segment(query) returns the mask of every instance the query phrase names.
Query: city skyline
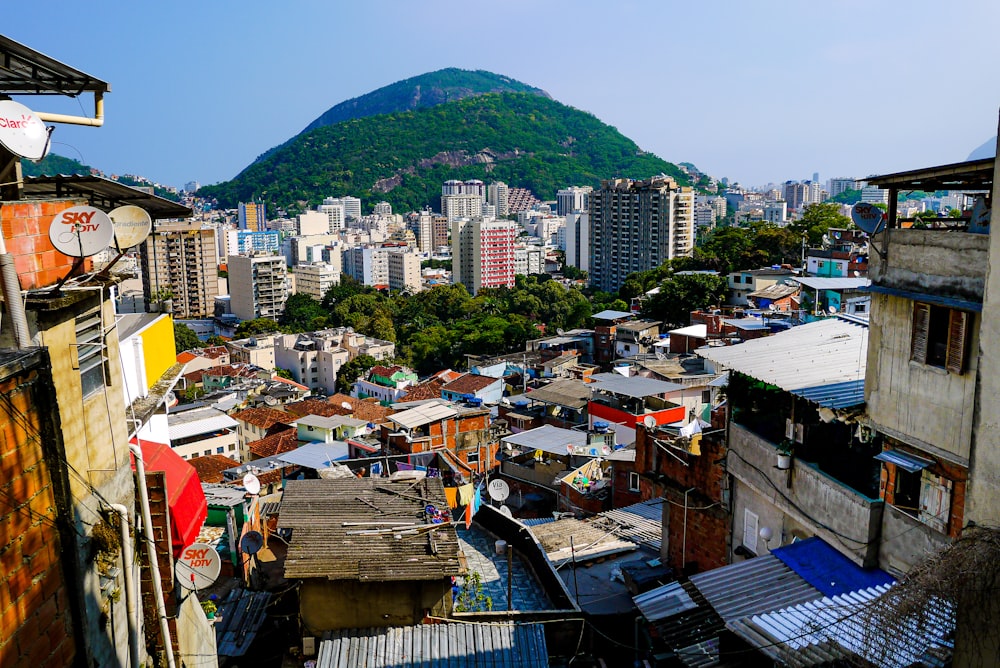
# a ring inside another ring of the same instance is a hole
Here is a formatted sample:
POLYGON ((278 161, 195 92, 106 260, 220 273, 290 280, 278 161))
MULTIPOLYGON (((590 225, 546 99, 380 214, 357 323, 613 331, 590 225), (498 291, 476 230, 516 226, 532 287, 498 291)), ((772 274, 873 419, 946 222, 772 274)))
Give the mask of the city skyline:
MULTIPOLYGON (((812 178, 854 177, 963 160, 992 135, 997 125, 997 71, 984 64, 996 62, 1000 47, 989 31, 1000 17, 1000 6, 980 0, 964 0, 947 9, 927 1, 892 7, 851 0, 830 6, 771 2, 746 6, 675 6, 634 1, 613 8, 594 2, 508 2, 500 6, 474 2, 455 13, 443 2, 408 4, 385 1, 338 6, 302 1, 287 5, 177 2, 170 9, 122 2, 103 3, 100 10, 63 2, 25 7, 3 34, 110 83, 104 128, 56 127, 51 150, 110 173, 134 173, 177 188, 190 180, 208 184, 231 179, 259 155, 294 136, 331 106, 394 82, 445 67, 488 70, 545 89, 558 101, 592 113, 665 161, 692 163, 703 172, 751 186, 812 178), (470 42, 470 29, 485 36, 470 42)), ((89 99, 34 98, 29 106, 46 111, 90 114, 89 99)))

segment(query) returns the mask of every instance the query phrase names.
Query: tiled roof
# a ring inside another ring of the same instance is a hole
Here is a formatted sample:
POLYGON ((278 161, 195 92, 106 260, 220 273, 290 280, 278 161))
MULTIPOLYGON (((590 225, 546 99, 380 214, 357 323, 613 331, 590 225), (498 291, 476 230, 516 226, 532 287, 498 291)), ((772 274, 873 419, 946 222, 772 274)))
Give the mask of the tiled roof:
POLYGON ((265 407, 258 407, 243 410, 231 416, 235 419, 250 424, 261 429, 268 429, 277 424, 289 424, 296 418, 289 413, 271 408, 265 407))
POLYGON ((446 382, 436 377, 430 379, 407 389, 401 400, 407 402, 437 398, 441 398, 441 389, 446 382))
POLYGON ((217 359, 229 355, 229 350, 224 346, 212 346, 202 349, 202 356, 212 359, 217 359))
POLYGON ((308 398, 300 401, 287 404, 285 408, 288 412, 293 414, 298 417, 304 417, 308 415, 315 415, 325 417, 330 417, 340 415, 348 415, 350 411, 337 404, 321 399, 308 398))
POLYGON ((222 472, 235 466, 239 466, 239 462, 226 456, 217 454, 190 458, 189 462, 195 469, 199 478, 202 483, 222 483, 224 478, 222 472))
POLYGON ((178 363, 184 364, 193 360, 199 357, 193 353, 189 351, 185 351, 179 354, 178 354, 176 358, 178 363))
POLYGON ((386 421, 389 415, 395 414, 395 409, 383 406, 376 399, 358 399, 341 393, 337 393, 329 397, 328 401, 332 404, 339 407, 344 402, 349 403, 352 407, 351 411, 347 413, 346 409, 341 408, 342 412, 339 414, 351 414, 354 418, 375 424, 380 424, 386 421))
POLYGON ((285 578, 321 578, 325 580, 386 581, 441 580, 462 573, 461 553, 454 525, 433 524, 425 511, 426 505, 448 508, 441 478, 425 478, 414 485, 410 480, 395 482, 379 478, 288 480, 283 494, 278 527, 294 529, 285 564, 285 578), (381 522, 381 527, 413 530, 417 533, 400 536, 392 531, 372 531, 379 528, 374 522, 381 522), (370 523, 363 527, 343 525, 358 522, 370 523))
POLYGON ((252 365, 240 364, 242 365, 222 365, 205 370, 205 375, 218 376, 249 377, 255 377, 259 369, 252 365))
POLYGON ((290 451, 298 447, 297 430, 292 427, 271 434, 259 440, 248 443, 247 446, 249 450, 255 457, 260 458, 269 457, 290 451))
POLYGON ((395 365, 388 367, 377 365, 370 369, 370 375, 377 375, 386 378, 390 378, 395 373, 403 370, 401 366, 395 365))
POLYGON ((496 383, 499 379, 487 376, 472 374, 466 374, 445 384, 441 390, 462 394, 471 394, 484 389, 496 383))

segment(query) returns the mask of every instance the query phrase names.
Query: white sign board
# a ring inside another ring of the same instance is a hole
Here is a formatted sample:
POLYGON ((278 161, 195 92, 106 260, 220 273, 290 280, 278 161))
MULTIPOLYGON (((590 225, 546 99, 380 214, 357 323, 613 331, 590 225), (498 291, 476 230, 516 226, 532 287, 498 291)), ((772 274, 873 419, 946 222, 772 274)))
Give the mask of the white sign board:
POLYGON ((114 227, 110 218, 102 211, 90 206, 81 205, 65 209, 54 217, 49 229, 49 237, 54 247, 63 254, 74 257, 89 257, 107 248, 114 237, 114 227))
POLYGON ((211 544, 201 543, 195 543, 185 548, 176 565, 177 582, 186 589, 198 590, 206 588, 213 584, 219 576, 221 568, 221 557, 211 544))
POLYGON ((7 150, 16 155, 35 161, 41 160, 47 154, 49 146, 49 133, 48 129, 35 113, 25 106, 12 100, 0 100, 0 142, 7 150))

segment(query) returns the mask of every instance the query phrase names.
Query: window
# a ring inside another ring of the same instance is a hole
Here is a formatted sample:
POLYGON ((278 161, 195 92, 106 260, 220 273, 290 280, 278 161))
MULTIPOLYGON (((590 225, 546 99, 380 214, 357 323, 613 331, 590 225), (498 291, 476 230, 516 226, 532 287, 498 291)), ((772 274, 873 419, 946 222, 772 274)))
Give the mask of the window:
POLYGON ((224 447, 222 446, 220 446, 216 448, 216 454, 223 454, 224 452, 224 447))
POLYGON ((104 386, 106 374, 106 364, 105 347, 101 322, 100 310, 95 310, 75 318, 76 345, 78 366, 81 376, 82 395, 86 397, 104 386))
POLYGON ((480 459, 480 455, 478 450, 474 451, 470 451, 467 456, 467 463, 471 464, 478 463, 480 459))
POLYGON ((897 465, 893 505, 907 514, 913 516, 938 531, 946 533, 948 530, 953 482, 926 469, 910 473, 897 465))
POLYGON ((639 474, 636 472, 628 472, 628 487, 629 491, 634 492, 640 491, 639 474))
POLYGON ((917 302, 914 306, 913 315, 911 349, 911 360, 931 366, 944 368, 953 373, 960 374, 966 370, 967 356, 971 326, 971 313, 955 309, 917 302))

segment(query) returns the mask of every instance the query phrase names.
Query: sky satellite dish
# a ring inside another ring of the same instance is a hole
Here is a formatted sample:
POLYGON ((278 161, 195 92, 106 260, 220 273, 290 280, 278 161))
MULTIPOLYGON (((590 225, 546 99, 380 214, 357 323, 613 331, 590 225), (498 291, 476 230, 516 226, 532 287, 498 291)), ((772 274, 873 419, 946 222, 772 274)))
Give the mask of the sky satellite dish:
POLYGON ((212 585, 218 577, 221 569, 221 557, 211 544, 204 543, 195 543, 184 549, 180 558, 176 564, 175 570, 178 583, 187 589, 198 590, 206 588, 212 585))
POLYGON ((56 215, 53 219, 49 229, 49 238, 55 248, 65 255, 73 257, 89 257, 109 247, 114 236, 114 226, 110 218, 102 211, 90 206, 81 205, 68 208, 56 215))
POLYGON ((509 518, 513 518, 512 512, 508 506, 504 505, 503 505, 499 508, 499 512, 509 518))
POLYGON ((123 251, 136 246, 143 242, 148 236, 152 228, 152 220, 148 212, 136 205, 126 205, 115 208, 107 214, 113 223, 115 241, 119 250, 123 251))
POLYGON ((264 539, 261 533, 256 531, 251 530, 244 535, 240 542, 240 549, 243 553, 253 555, 259 552, 263 547, 264 543, 264 539))
POLYGON ((853 205, 851 212, 851 218, 855 225, 867 234, 872 235, 881 232, 885 227, 886 221, 886 217, 880 208, 871 203, 865 202, 859 202, 853 205))
POLYGON ((12 100, 0 100, 0 144, 10 152, 21 157, 34 161, 39 161, 47 155, 50 145, 50 130, 34 112, 24 105, 12 100))
POLYGON ((648 415, 643 418, 643 422, 644 426, 648 429, 653 429, 656 425, 656 421, 654 417, 650 415, 648 415))
POLYGON ((261 484, 258 478, 252 473, 247 473, 244 477, 242 482, 244 487, 249 494, 254 495, 259 493, 261 489, 261 484))
POLYGON ((509 485, 503 479, 492 479, 488 486, 488 493, 491 498, 496 501, 502 502, 507 499, 510 493, 509 485))

